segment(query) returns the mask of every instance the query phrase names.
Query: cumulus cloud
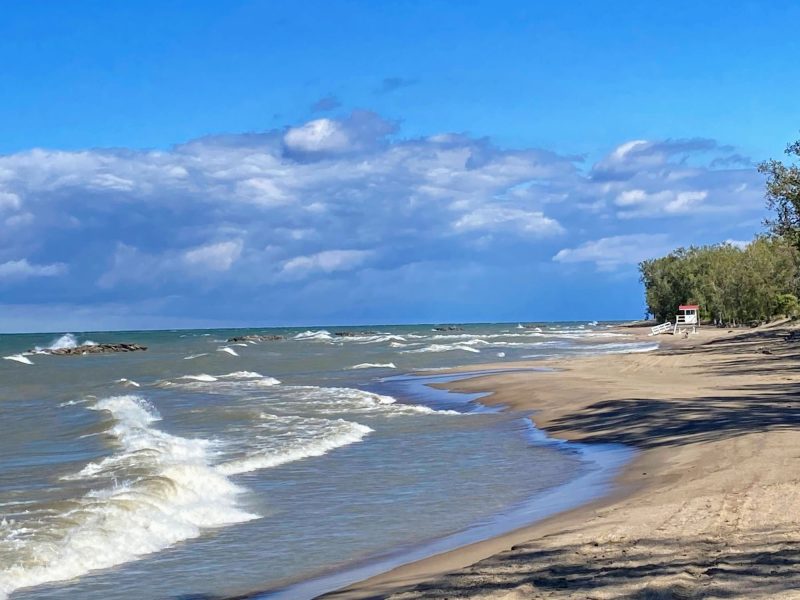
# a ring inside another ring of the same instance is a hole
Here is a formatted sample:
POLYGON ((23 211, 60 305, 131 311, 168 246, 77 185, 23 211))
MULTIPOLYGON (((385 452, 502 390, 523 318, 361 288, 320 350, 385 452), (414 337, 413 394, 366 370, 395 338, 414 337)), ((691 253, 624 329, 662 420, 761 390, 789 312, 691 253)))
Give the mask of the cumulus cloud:
POLYGON ((54 277, 66 273, 67 267, 62 263, 56 263, 41 265, 31 264, 27 259, 23 258, 24 259, 8 261, 0 264, 0 279, 24 279, 32 277, 54 277))
MULTIPOLYGON (((104 302, 143 301, 151 297, 183 298, 217 307, 220 294, 239 304, 284 299, 316 294, 311 306, 345 301, 327 290, 325 280, 354 282, 368 276, 391 288, 394 272, 419 278, 416 284, 427 289, 444 278, 435 270, 488 273, 489 265, 515 268, 562 263, 610 268, 640 260, 649 244, 660 251, 669 249, 661 232, 699 233, 708 242, 748 237, 739 224, 759 222, 763 205, 761 176, 737 159, 734 149, 710 140, 623 141, 593 165, 540 148, 501 148, 488 139, 445 131, 417 138, 401 138, 398 124, 371 111, 356 111, 340 118, 319 118, 266 132, 207 136, 162 150, 105 149, 76 151, 37 149, 0 156, 0 264, 6 303, 27 303, 32 293, 64 303, 94 303, 99 292, 104 302), (20 257, 36 257, 35 265, 20 257)), ((401 302, 405 295, 400 287, 380 292, 401 302)), ((469 297, 470 281, 465 281, 461 297, 469 297)))
POLYGON ((516 230, 536 236, 547 236, 564 232, 564 228, 555 220, 546 216, 540 211, 529 211, 513 208, 491 207, 485 207, 477 209, 465 214, 454 223, 454 228, 459 231, 491 231, 516 230))
POLYGON ((307 256, 299 256, 289 259, 283 264, 282 272, 292 276, 305 276, 317 271, 325 273, 330 273, 338 271, 349 271, 361 265, 373 252, 362 250, 327 250, 307 256))
POLYGON ((284 136, 284 141, 289 149, 304 152, 337 151, 347 150, 350 145, 350 139, 341 124, 331 119, 321 118, 307 123, 299 127, 290 128, 284 136))
POLYGON ((632 234, 628 235, 612 236, 588 241, 574 248, 566 248, 561 250, 553 257, 554 261, 562 263, 581 263, 585 262, 594 263, 599 270, 612 270, 622 265, 636 264, 644 260, 662 255, 672 248, 666 234, 632 234))
POLYGON ((591 202, 587 202, 596 212, 611 211, 618 219, 644 218, 685 217, 691 213, 701 218, 739 212, 754 212, 763 206, 762 180, 756 171, 728 146, 706 139, 660 141, 635 140, 621 144, 591 167, 589 174, 587 193, 594 192, 591 202))
POLYGON ((215 243, 204 245, 185 251, 183 255, 183 260, 189 265, 209 269, 213 271, 227 271, 240 256, 242 248, 242 242, 240 240, 215 243))

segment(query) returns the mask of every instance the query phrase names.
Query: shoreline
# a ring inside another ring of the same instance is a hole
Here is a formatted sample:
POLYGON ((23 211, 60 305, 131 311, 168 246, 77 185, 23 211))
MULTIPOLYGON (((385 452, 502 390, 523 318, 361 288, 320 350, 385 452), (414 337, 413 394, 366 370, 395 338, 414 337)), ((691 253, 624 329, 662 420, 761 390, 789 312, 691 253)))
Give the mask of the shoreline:
POLYGON ((453 390, 449 385, 509 372, 537 373, 545 369, 528 367, 485 371, 466 370, 448 374, 442 372, 391 376, 381 380, 381 385, 369 386, 370 392, 387 393, 381 388, 386 382, 399 383, 405 391, 390 390, 393 395, 440 408, 469 406, 478 408, 466 412, 509 412, 511 419, 524 421, 531 446, 553 446, 579 455, 586 469, 575 477, 490 515, 483 521, 429 540, 398 548, 355 563, 347 567, 274 587, 228 598, 228 600, 269 598, 277 600, 299 598, 326 597, 340 589, 422 562, 511 535, 570 509, 578 509, 613 493, 615 477, 636 457, 633 449, 619 444, 582 444, 548 436, 546 432, 538 428, 530 418, 521 413, 482 402, 490 394, 453 390))
POLYGON ((531 381, 529 373, 509 371, 442 385, 450 390, 487 394, 480 401, 530 413, 537 427, 551 437, 585 443, 620 442, 638 449, 639 453, 615 478, 613 491, 601 498, 500 536, 417 561, 322 596, 337 599, 395 597, 399 599, 451 597, 505 598, 694 598, 711 592, 732 597, 800 597, 800 553, 787 555, 800 545, 794 514, 800 503, 800 484, 780 466, 800 455, 800 416, 792 410, 790 382, 800 382, 792 359, 800 357, 800 349, 782 338, 796 327, 780 324, 743 331, 705 330, 687 340, 661 337, 667 343, 655 352, 482 365, 483 369, 536 366, 555 369, 543 380, 531 381))

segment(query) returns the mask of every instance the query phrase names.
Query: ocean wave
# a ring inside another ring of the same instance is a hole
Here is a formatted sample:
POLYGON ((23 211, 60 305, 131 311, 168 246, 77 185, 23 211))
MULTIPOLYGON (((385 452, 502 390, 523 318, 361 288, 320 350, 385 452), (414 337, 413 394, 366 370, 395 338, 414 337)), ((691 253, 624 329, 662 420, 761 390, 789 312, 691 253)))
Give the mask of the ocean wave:
MULTIPOLYGON (((295 386, 287 390, 291 393, 295 393, 303 402, 312 405, 315 412, 322 414, 333 414, 350 413, 354 414, 373 413, 380 413, 390 416, 417 414, 462 414, 455 411, 443 410, 436 410, 427 406, 401 403, 397 403, 395 398, 391 396, 378 394, 354 388, 303 386, 295 386)), ((269 406, 275 407, 274 400, 269 406)))
POLYGON ((91 409, 108 413, 115 422, 109 431, 121 447, 117 453, 97 463, 90 463, 76 476, 109 481, 109 487, 97 489, 73 501, 69 512, 51 516, 34 532, 26 532, 17 551, 18 563, 0 569, 0 597, 22 588, 74 578, 94 570, 112 567, 164 549, 181 541, 199 536, 203 529, 247 521, 259 517, 237 508, 237 498, 245 491, 211 466, 208 440, 183 438, 165 433, 152 426, 161 417, 141 396, 127 395, 110 397, 99 401, 91 409))
POLYGON ((433 344, 422 348, 421 348, 402 351, 402 353, 436 353, 457 350, 474 353, 479 353, 481 350, 462 344, 454 344, 450 345, 444 344, 433 344))
POLYGON ((184 375, 178 378, 181 379, 194 381, 207 382, 214 382, 219 380, 215 377, 204 373, 196 375, 184 375))
POLYGON ((227 353, 233 356, 234 356, 238 357, 239 355, 234 349, 228 346, 227 346, 217 348, 217 352, 227 353))
POLYGON ((236 371, 230 373, 218 376, 219 378, 234 379, 242 379, 263 378, 264 376, 260 373, 249 371, 236 371))
POLYGON ((34 349, 38 352, 43 352, 56 350, 69 349, 75 348, 79 346, 88 346, 97 345, 96 342, 87 339, 82 342, 79 342, 76 336, 70 333, 66 333, 51 342, 51 344, 45 347, 38 346, 34 349))
POLYGON ((593 354, 611 353, 615 354, 622 353, 633 353, 650 352, 659 349, 659 343, 641 342, 636 343, 618 343, 596 344, 588 346, 584 346, 584 348, 590 348, 593 354))
POLYGON ((222 392, 253 387, 272 387, 281 383, 278 379, 255 372, 245 371, 237 371, 231 373, 219 375, 211 375, 204 373, 192 375, 185 375, 178 377, 177 381, 163 380, 157 384, 161 387, 181 386, 190 389, 197 389, 212 392, 222 392))
POLYGON ((390 362, 391 363, 362 363, 349 367, 349 369, 354 370, 358 369, 379 368, 384 368, 395 369, 397 368, 395 364, 390 362))
POLYGON ((225 379, 241 381, 249 383, 254 383, 260 386, 271 386, 278 385, 281 383, 278 379, 255 372, 245 371, 238 371, 218 376, 219 379, 225 379))
POLYGON ((122 385, 133 387, 140 387, 140 384, 138 382, 125 378, 121 378, 115 381, 118 383, 122 385))
POLYGON ((198 354, 194 354, 188 355, 184 357, 184 360, 189 360, 197 358, 208 355, 208 353, 200 353, 198 354))
POLYGON ((363 336, 355 336, 343 337, 342 339, 355 341, 359 343, 366 344, 393 342, 404 342, 408 340, 404 337, 399 335, 385 334, 379 334, 381 335, 363 336))
POLYGON ((4 356, 2 359, 17 362, 22 364, 31 365, 35 365, 26 355, 22 354, 13 354, 15 355, 4 356))
POLYGON ((331 340, 332 338, 331 334, 326 330, 320 330, 316 331, 308 330, 301 333, 296 334, 292 339, 299 340, 331 340))
POLYGON ((278 466, 307 458, 318 457, 338 448, 359 442, 374 430, 365 425, 340 419, 326 421, 324 430, 316 432, 313 439, 296 439, 287 443, 279 448, 270 448, 253 452, 242 458, 218 465, 215 470, 224 475, 234 475, 278 466))

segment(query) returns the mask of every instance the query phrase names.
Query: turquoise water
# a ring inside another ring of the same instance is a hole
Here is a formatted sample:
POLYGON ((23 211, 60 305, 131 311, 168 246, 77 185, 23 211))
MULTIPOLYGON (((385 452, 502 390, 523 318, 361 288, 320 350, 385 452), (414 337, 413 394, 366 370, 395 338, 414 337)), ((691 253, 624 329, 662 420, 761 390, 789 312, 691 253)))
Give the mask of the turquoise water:
POLYGON ((522 415, 485 409, 474 396, 433 392, 409 371, 558 355, 644 351, 653 348, 596 324, 470 325, 458 330, 434 331, 431 325, 359 327, 340 337, 345 328, 290 330, 115 332, 0 336, 0 410, 0 598, 148 598, 225 596, 256 590, 284 589, 284 597, 307 597, 358 576, 507 529, 569 505, 608 479, 601 463, 583 448, 546 441, 522 415), (148 346, 146 353, 52 357, 34 349, 87 342, 130 341, 148 346), (226 340, 249 332, 281 335, 281 340, 236 344, 226 340))

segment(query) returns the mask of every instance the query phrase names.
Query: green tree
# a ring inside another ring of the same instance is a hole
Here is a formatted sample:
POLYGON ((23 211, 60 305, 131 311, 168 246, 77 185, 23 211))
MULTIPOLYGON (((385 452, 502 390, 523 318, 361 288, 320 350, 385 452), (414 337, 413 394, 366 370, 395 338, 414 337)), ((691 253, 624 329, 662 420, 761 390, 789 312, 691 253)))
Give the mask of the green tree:
MULTIPOLYGON (((767 175, 767 181, 766 198, 768 207, 776 213, 774 219, 769 219, 766 223, 774 233, 787 239, 796 247, 800 247, 800 167, 796 164, 785 164, 779 161, 772 159, 759 164, 759 172, 767 175)), ((800 139, 787 147, 785 153, 794 160, 800 158, 800 139)))
POLYGON ((783 295, 798 296, 798 276, 800 265, 798 249, 782 238, 774 236, 759 236, 744 248, 726 243, 711 246, 680 248, 663 257, 640 262, 641 281, 644 285, 648 310, 660 321, 672 320, 680 304, 695 303, 701 305, 701 318, 728 325, 734 325, 756 321, 763 321, 786 312, 791 301, 783 295))

